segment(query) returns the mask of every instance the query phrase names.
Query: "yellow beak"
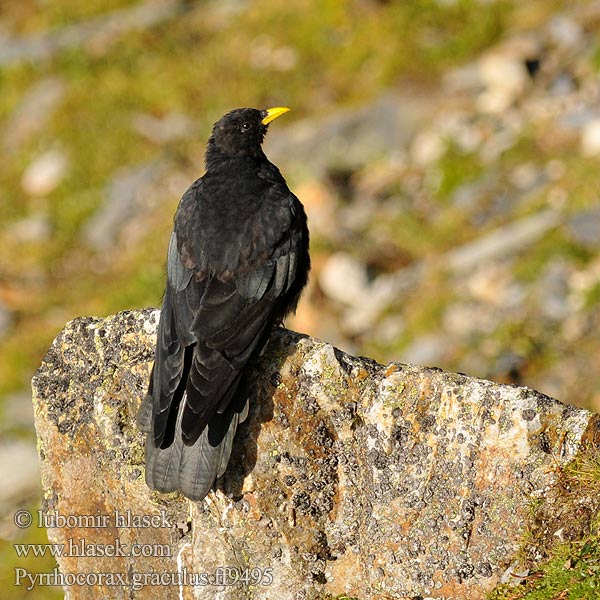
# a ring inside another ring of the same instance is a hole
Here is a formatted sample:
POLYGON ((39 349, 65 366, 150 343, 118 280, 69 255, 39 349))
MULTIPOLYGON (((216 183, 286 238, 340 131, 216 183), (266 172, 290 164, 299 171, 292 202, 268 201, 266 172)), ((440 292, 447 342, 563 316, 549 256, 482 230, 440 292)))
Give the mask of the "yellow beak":
POLYGON ((290 110, 290 108, 284 107, 273 107, 275 108, 270 108, 266 110, 266 115, 261 121, 263 125, 266 125, 272 121, 290 110))

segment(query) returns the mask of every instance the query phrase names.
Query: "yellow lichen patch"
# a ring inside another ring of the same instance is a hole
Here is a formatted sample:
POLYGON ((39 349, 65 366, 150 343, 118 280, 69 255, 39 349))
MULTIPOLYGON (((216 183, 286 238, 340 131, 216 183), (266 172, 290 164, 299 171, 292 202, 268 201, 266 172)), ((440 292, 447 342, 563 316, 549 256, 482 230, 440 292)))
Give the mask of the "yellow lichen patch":
POLYGON ((384 372, 384 377, 388 377, 394 373, 398 371, 398 365, 395 363, 390 363, 387 367, 384 372))

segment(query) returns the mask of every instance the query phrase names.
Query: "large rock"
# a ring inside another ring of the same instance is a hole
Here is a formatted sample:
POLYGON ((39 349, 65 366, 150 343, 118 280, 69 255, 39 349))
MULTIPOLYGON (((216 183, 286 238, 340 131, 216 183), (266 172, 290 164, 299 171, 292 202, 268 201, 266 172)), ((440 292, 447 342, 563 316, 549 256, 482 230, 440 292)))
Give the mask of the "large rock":
POLYGON ((368 359, 349 356, 322 342, 284 330, 276 330, 257 368, 249 418, 238 434, 231 463, 219 490, 195 504, 176 494, 160 495, 146 488, 143 475, 143 437, 134 426, 136 410, 146 387, 152 359, 158 311, 146 310, 122 313, 105 319, 83 318, 70 322, 56 339, 33 380, 35 412, 49 538, 87 556, 64 556, 57 559, 67 587, 67 598, 133 598, 308 599, 343 594, 364 600, 412 597, 481 599, 510 568, 528 531, 543 529, 548 540, 561 527, 561 536, 578 534, 558 519, 538 520, 561 502, 556 472, 589 444, 600 444, 599 416, 561 403, 528 389, 508 386, 432 369, 392 363, 387 368, 368 359), (89 556, 112 553, 116 543, 122 556, 89 556), (544 503, 544 514, 535 510, 544 503))

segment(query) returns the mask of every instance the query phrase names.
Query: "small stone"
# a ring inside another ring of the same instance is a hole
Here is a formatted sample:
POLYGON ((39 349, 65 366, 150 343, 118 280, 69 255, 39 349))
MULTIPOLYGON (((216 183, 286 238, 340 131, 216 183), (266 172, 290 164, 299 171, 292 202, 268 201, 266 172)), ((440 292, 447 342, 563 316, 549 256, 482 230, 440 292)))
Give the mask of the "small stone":
POLYGON ((577 85, 573 78, 567 73, 562 73, 557 76, 552 82, 550 86, 550 93, 555 96, 567 96, 572 93, 577 89, 577 85))
POLYGON ((536 292, 535 296, 542 315, 549 320, 554 321, 561 322, 568 317, 571 312, 571 307, 569 301, 569 295, 570 291, 569 280, 572 273, 573 269, 566 261, 554 260, 546 264, 541 273, 536 284, 536 292))
POLYGON ((4 335, 13 323, 13 316, 11 311, 5 306, 0 299, 0 339, 4 335))
POLYGON ((528 82, 528 75, 525 65, 520 59, 505 54, 494 53, 483 56, 479 63, 480 76, 486 87, 485 91, 479 96, 477 103, 478 109, 485 113, 499 113, 508 109, 517 97, 521 95, 528 82))
POLYGON ((543 175, 537 167, 532 162, 528 162, 517 166, 510 174, 509 177, 510 182, 520 191, 527 192, 534 188, 540 181, 543 175))
POLYGON ((254 39, 250 46, 249 53, 249 60, 252 67, 256 69, 272 69, 280 71, 288 71, 292 69, 297 65, 298 57, 296 50, 290 46, 276 46, 274 40, 269 36, 265 35, 261 35, 254 39))
POLYGON ((483 84, 482 83, 478 66, 475 62, 470 64, 452 69, 443 75, 443 86, 448 92, 453 93, 460 92, 467 93, 480 92, 483 84))
POLYGON ((39 156, 26 168, 21 181, 22 188, 28 195, 36 197, 44 196, 55 190, 60 184, 66 176, 69 162, 65 154, 59 150, 51 150, 39 156))
POLYGON ((411 156, 416 165, 422 167, 426 167, 431 164, 436 162, 443 156, 446 146, 442 136, 437 132, 427 130, 418 134, 411 145, 411 156))
POLYGON ((400 338, 406 328, 405 320, 400 314, 386 315, 377 326, 374 333, 375 338, 386 344, 392 344, 400 338))
POLYGON ((582 211, 574 215, 569 221, 567 225, 567 230, 572 240, 576 243, 592 251, 596 251, 600 249, 600 209, 596 208, 588 210, 582 211))
POLYGON ((552 17, 548 25, 548 32, 553 42, 559 46, 569 49, 573 49, 580 45, 583 40, 583 30, 579 23, 565 14, 560 14, 552 17))
POLYGON ((290 46, 282 46, 274 49, 272 56, 272 67, 279 71, 288 71, 293 69, 298 64, 298 56, 296 51, 290 46))
POLYGON ((475 336, 487 333, 491 334, 498 325, 499 316, 493 317, 494 312, 490 313, 485 306, 477 302, 466 302, 455 302, 449 305, 444 312, 442 321, 444 330, 457 340, 466 340, 471 336, 475 336))
POLYGON ((477 269, 468 277, 467 286, 469 291, 474 298, 491 305, 508 305, 510 296, 515 293, 513 279, 510 269, 505 265, 495 263, 477 269))
POLYGON ((581 132, 581 151, 584 156, 589 157, 600 155, 600 118, 594 118, 585 124, 581 132))
POLYGON ((526 89, 531 79, 528 66, 539 60, 540 50, 538 41, 532 36, 523 35, 511 38, 497 47, 485 53, 478 61, 478 67, 480 76, 485 88, 484 92, 477 98, 477 107, 481 112, 498 114, 507 110, 526 89))
POLYGON ((319 277, 319 284, 323 292, 330 298, 347 305, 352 305, 359 304, 366 293, 368 286, 368 279, 365 266, 359 261, 347 253, 339 252, 329 257, 322 270, 319 277))

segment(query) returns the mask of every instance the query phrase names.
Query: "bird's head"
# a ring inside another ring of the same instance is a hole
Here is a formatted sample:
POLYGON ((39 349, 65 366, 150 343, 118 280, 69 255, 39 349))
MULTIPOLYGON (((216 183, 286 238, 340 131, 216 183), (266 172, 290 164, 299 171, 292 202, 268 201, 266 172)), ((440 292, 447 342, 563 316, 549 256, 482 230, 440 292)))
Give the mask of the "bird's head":
POLYGON ((215 151, 222 155, 230 157, 239 156, 258 156, 261 152, 261 145, 270 122, 291 109, 283 107, 276 107, 263 110, 248 108, 235 109, 223 116, 213 127, 208 147, 209 151, 215 151))

